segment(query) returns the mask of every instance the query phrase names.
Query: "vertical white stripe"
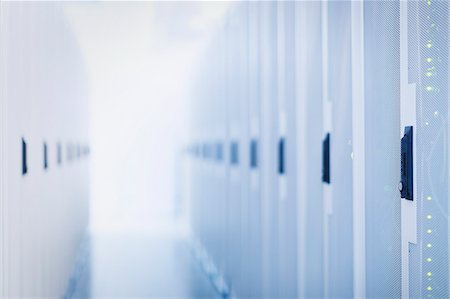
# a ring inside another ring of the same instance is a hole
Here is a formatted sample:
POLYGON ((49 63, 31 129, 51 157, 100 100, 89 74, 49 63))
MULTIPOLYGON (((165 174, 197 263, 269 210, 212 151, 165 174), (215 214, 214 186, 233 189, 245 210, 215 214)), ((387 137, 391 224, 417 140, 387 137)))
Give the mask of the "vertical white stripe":
POLYGON ((4 273, 5 269, 3 261, 3 257, 4 251, 3 247, 5 243, 4 240, 4 207, 3 202, 4 198, 3 193, 4 188, 3 187, 3 171, 4 167, 3 160, 3 147, 4 141, 3 137, 4 105, 4 81, 5 77, 4 54, 4 49, 5 45, 4 40, 4 23, 5 19, 4 14, 4 2, 0 2, 0 110, 1 114, 0 123, 0 297, 2 298, 6 295, 3 293, 4 287, 4 273))
POLYGON ((404 134, 404 130, 405 126, 413 126, 413 159, 414 163, 413 172, 413 201, 401 199, 401 256, 402 278, 402 298, 409 298, 409 243, 417 243, 417 183, 416 142, 416 134, 417 130, 416 123, 416 85, 408 83, 408 3, 402 0, 400 3, 400 124, 400 139, 404 134))
POLYGON ((296 159, 297 177, 297 216, 298 221, 297 225, 298 239, 298 263, 297 267, 298 271, 297 279, 298 285, 298 298, 305 298, 306 256, 306 210, 307 206, 306 202, 307 198, 306 186, 307 168, 308 162, 307 158, 306 119, 307 109, 306 100, 306 47, 307 43, 304 42, 305 37, 306 19, 306 13, 307 7, 304 2, 297 2, 295 5, 295 59, 295 96, 297 100, 296 111, 296 135, 298 147, 298 158, 296 159))
POLYGON ((365 298, 365 198, 365 113, 364 90, 364 4, 360 1, 354 1, 351 8, 352 20, 351 24, 352 28, 352 119, 353 158, 353 212, 354 262, 354 298, 365 298))
POLYGON ((6 239, 7 227, 7 218, 8 216, 5 210, 7 197, 6 194, 6 168, 7 160, 5 156, 6 128, 6 124, 7 116, 6 112, 7 104, 6 106, 7 76, 6 72, 7 52, 7 6, 8 4, 4 2, 0 2, 0 111, 1 115, 0 120, 0 297, 5 297, 7 293, 7 274, 8 268, 6 255, 7 253, 6 239))

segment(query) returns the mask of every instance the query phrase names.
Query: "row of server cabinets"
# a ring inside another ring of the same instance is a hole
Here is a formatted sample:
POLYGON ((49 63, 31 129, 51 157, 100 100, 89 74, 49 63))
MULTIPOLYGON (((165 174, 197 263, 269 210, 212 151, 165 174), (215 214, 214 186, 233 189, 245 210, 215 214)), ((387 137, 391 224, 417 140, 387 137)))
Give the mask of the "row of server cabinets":
POLYGON ((212 262, 228 288, 226 295, 241 298, 388 298, 449 298, 449 143, 448 67, 449 5, 446 1, 328 1, 237 3, 230 9, 205 54, 192 102, 192 139, 185 158, 189 162, 192 229, 196 239, 212 262))
POLYGON ((88 109, 86 81, 82 58, 76 39, 69 26, 61 3, 44 3, 2 2, 0 8, 0 187, 0 298, 59 298, 70 297, 74 289, 74 284, 80 272, 76 268, 85 262, 86 257, 80 254, 88 222, 88 166, 89 154, 87 113, 88 109))

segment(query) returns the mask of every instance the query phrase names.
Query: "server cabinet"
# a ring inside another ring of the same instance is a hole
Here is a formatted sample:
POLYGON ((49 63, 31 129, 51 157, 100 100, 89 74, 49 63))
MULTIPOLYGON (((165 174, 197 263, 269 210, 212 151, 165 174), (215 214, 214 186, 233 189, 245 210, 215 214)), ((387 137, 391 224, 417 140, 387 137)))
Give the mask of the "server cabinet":
POLYGON ((248 112, 249 124, 249 162, 248 167, 250 168, 249 179, 249 206, 248 215, 249 223, 248 238, 249 242, 248 249, 248 289, 247 298, 259 298, 263 296, 262 289, 262 277, 261 273, 262 269, 262 222, 261 182, 261 166, 263 161, 261 161, 261 129, 260 114, 261 106, 260 67, 259 63, 261 50, 259 46, 260 34, 260 4, 256 2, 248 3, 249 6, 248 11, 248 56, 249 78, 248 82, 249 86, 249 108, 248 112))
POLYGON ((217 81, 214 85, 215 86, 214 97, 214 116, 215 128, 214 139, 216 172, 216 178, 217 182, 214 196, 211 200, 215 207, 216 211, 215 220, 217 223, 215 232, 216 254, 215 260, 220 274, 226 268, 225 261, 225 257, 227 254, 227 222, 226 213, 228 196, 227 198, 228 183, 227 179, 229 166, 228 161, 228 153, 227 145, 230 143, 227 135, 227 119, 228 113, 226 108, 227 95, 224 91, 225 81, 225 69, 226 65, 225 56, 225 38, 222 33, 217 39, 215 46, 215 57, 217 74, 215 77, 217 81))
POLYGON ((223 85, 212 83, 200 106, 213 112, 198 128, 206 139, 224 134, 224 149, 227 153, 226 180, 210 181, 212 173, 202 170, 201 182, 211 182, 212 189, 204 195, 199 181, 197 188, 201 199, 197 217, 203 219, 198 228, 210 251, 220 262, 238 297, 382 297, 445 298, 449 296, 448 153, 448 3, 430 0, 421 2, 343 2, 251 3, 236 6, 230 13, 220 46, 222 55, 223 85), (402 170, 413 164, 412 186, 409 195, 399 191, 409 174, 402 170), (224 117, 206 102, 212 98, 221 98, 216 89, 222 90, 224 117), (201 129, 218 118, 227 123, 219 133, 201 129), (219 209, 209 198, 219 196, 226 193, 219 209), (404 133, 409 132, 410 147, 405 141, 404 133), (220 239, 214 234, 218 231, 224 234, 220 239), (217 187, 228 191, 216 193, 217 187), (204 217, 205 210, 212 212, 204 217))
MULTIPOLYGON (((7 174, 5 179, 8 186, 4 208, 4 212, 7 216, 5 226, 6 230, 5 237, 6 248, 5 253, 7 260, 6 264, 2 267, 8 276, 5 288, 5 293, 10 296, 25 296, 29 290, 34 291, 32 283, 29 279, 29 272, 24 273, 25 277, 21 277, 26 270, 22 265, 32 266, 29 256, 29 248, 22 248, 22 243, 26 234, 31 232, 26 230, 27 226, 21 215, 26 211, 25 201, 26 197, 25 193, 27 188, 31 188, 32 181, 26 176, 21 178, 21 169, 12 165, 20 165, 22 158, 20 154, 22 150, 21 137, 25 137, 28 145, 30 141, 31 130, 29 122, 32 116, 29 108, 31 95, 26 93, 31 91, 30 80, 24 81, 21 74, 32 61, 33 54, 29 55, 22 60, 24 53, 20 48, 26 48, 25 39, 33 40, 26 26, 22 26, 19 22, 12 21, 20 16, 17 8, 7 7, 8 28, 7 41, 2 47, 7 54, 8 64, 17 64, 17 69, 4 68, 9 82, 22 82, 26 88, 17 88, 17 86, 7 86, 5 98, 7 102, 7 123, 8 131, 5 135, 8 155, 8 160, 13 161, 11 166, 7 168, 7 174), (12 44, 10 34, 24 37, 12 44), (10 116, 21 116, 14 121, 10 116), (11 228, 16 227, 15 233, 11 228)), ((22 13, 33 21, 32 14, 29 10, 22 13)), ((28 154, 29 166, 28 172, 32 170, 32 159, 28 154)))
MULTIPOLYGON (((205 86, 202 90, 202 95, 200 98, 200 105, 198 108, 200 112, 199 118, 200 126, 198 131, 201 151, 201 158, 199 161, 200 173, 200 196, 201 200, 199 209, 202 211, 202 243, 210 258, 215 259, 216 255, 215 237, 217 220, 216 215, 217 212, 214 198, 215 188, 215 164, 213 160, 213 155, 212 140, 214 140, 214 129, 216 122, 214 118, 215 114, 215 101, 209 98, 215 96, 215 76, 208 72, 208 76, 201 78, 205 86), (203 112, 208 111, 208 113, 203 112)), ((216 60, 215 55, 214 48, 210 48, 207 54, 209 60, 213 66, 216 60)))
POLYGON ((322 167, 322 133, 323 129, 322 84, 322 56, 319 51, 322 47, 322 26, 321 2, 315 2, 307 1, 295 3, 295 48, 296 84, 297 142, 298 146, 297 153, 297 187, 298 207, 297 211, 298 223, 298 297, 305 298, 319 298, 324 297, 324 265, 323 254, 324 250, 323 227, 323 213, 324 209, 321 177, 322 167))
POLYGON ((284 298, 292 298, 297 297, 297 228, 296 167, 297 151, 295 118, 296 120, 295 79, 295 41, 294 37, 295 19, 295 2, 279 2, 277 6, 277 93, 278 119, 277 164, 278 180, 278 234, 278 272, 277 276, 278 296, 284 298))
POLYGON ((227 158, 227 181, 226 216, 226 229, 227 233, 226 237, 227 243, 226 249, 224 274, 226 283, 231 287, 236 269, 236 263, 234 259, 237 253, 235 240, 236 238, 236 229, 237 225, 234 221, 236 216, 236 208, 238 199, 232 197, 237 194, 238 187, 234 185, 240 172, 234 168, 238 167, 239 151, 239 146, 236 139, 238 132, 234 131, 234 137, 231 132, 231 122, 236 127, 234 120, 237 116, 233 116, 233 109, 236 102, 235 84, 237 80, 233 80, 234 70, 235 65, 233 60, 234 50, 232 46, 233 40, 230 27, 231 12, 227 12, 224 35, 225 35, 225 52, 224 56, 225 62, 225 85, 224 89, 226 97, 226 110, 227 116, 226 120, 227 140, 226 146, 227 158))
POLYGON ((262 221, 263 238, 262 243, 263 264, 262 275, 263 292, 265 297, 277 297, 277 268, 279 263, 278 258, 277 228, 278 220, 278 181, 277 158, 277 150, 279 142, 277 107, 277 70, 276 39, 277 33, 276 29, 277 19, 277 4, 273 2, 261 2, 260 53, 261 95, 261 161, 264 161, 261 165, 262 221))
MULTIPOLYGON (((325 211, 325 297, 353 297, 353 231, 352 160, 352 105, 351 82, 352 78, 351 57, 351 2, 328 2, 322 11, 327 19, 327 27, 323 37, 327 43, 324 58, 328 60, 326 67, 324 100, 329 102, 331 114, 324 116, 331 118, 331 129, 329 135, 329 170, 324 164, 324 173, 329 171, 330 175, 328 182, 324 182, 324 186, 327 190, 325 201, 328 201, 325 211)), ((324 155, 328 149, 324 147, 324 155)))
POLYGON ((87 142, 87 97, 84 71, 80 53, 74 42, 74 35, 67 26, 62 4, 53 3, 2 3, 0 54, 2 65, 2 124, 2 148, 7 167, 2 164, 3 202, 1 207, 2 219, 2 263, 0 271, 3 277, 1 291, 5 297, 61 297, 65 295, 74 265, 78 247, 87 228, 88 218, 88 188, 87 163, 80 159, 71 168, 57 169, 53 159, 55 154, 53 145, 57 138, 87 142), (48 144, 48 169, 43 168, 43 141, 48 144))
POLYGON ((448 196, 448 91, 449 79, 448 70, 449 54, 448 50, 449 20, 449 3, 442 1, 426 1, 422 2, 409 2, 403 7, 407 29, 408 84, 415 84, 416 110, 416 157, 415 161, 417 172, 417 194, 413 196, 417 203, 417 244, 409 244, 409 294, 402 295, 417 298, 447 298, 449 294, 449 247, 448 196))
POLYGON ((365 294, 368 298, 387 297, 394 297, 399 298, 401 294, 401 230, 400 219, 401 215, 400 196, 397 187, 400 177, 400 144, 399 140, 400 120, 400 4, 396 2, 366 2, 363 7, 364 27, 363 33, 364 37, 364 96, 365 110, 364 114, 365 154, 365 211, 364 215, 365 229, 365 265, 365 294))
MULTIPOLYGON (((211 243, 208 237, 211 233, 213 224, 208 221, 212 220, 210 215, 215 212, 205 213, 209 207, 207 195, 211 190, 209 189, 212 183, 208 169, 208 158, 207 137, 208 129, 212 124, 207 123, 208 120, 205 113, 201 112, 203 108, 209 107, 207 100, 210 95, 211 90, 207 88, 203 89, 197 87, 192 110, 193 115, 192 122, 192 136, 193 140, 194 156, 192 160, 192 200, 191 204, 192 214, 192 228, 195 233, 196 239, 199 243, 201 261, 206 265, 208 256, 212 254, 211 243)), ((206 68, 202 69, 204 74, 198 79, 198 85, 207 83, 208 87, 213 83, 211 77, 206 68)), ((211 49, 204 55, 210 60, 214 61, 211 49)))
POLYGON ((249 131, 250 127, 249 114, 249 37, 249 10, 251 6, 248 2, 243 2, 238 5, 236 16, 239 28, 235 35, 237 40, 236 44, 239 55, 235 61, 237 65, 238 91, 238 97, 239 105, 237 109, 239 110, 240 134, 239 139, 241 151, 240 167, 241 177, 240 181, 241 185, 240 194, 240 225, 239 229, 240 257, 240 266, 239 270, 240 276, 234 283, 236 296, 244 298, 249 297, 249 293, 250 267, 249 268, 250 255, 253 254, 249 249, 250 244, 249 221, 250 206, 249 197, 250 154, 249 131))
POLYGON ((246 196, 242 193, 246 185, 246 181, 244 173, 245 162, 247 158, 245 154, 245 125, 244 121, 245 97, 245 76, 243 66, 244 59, 241 52, 240 46, 241 42, 240 38, 243 28, 241 27, 242 17, 241 19, 242 7, 237 4, 230 9, 227 19, 227 30, 226 34, 227 38, 227 84, 226 88, 227 90, 228 136, 229 142, 227 146, 229 151, 228 206, 229 252, 227 279, 231 289, 237 292, 241 287, 239 284, 243 278, 241 264, 243 261, 242 251, 243 247, 241 243, 242 231, 242 225, 243 201, 246 196))

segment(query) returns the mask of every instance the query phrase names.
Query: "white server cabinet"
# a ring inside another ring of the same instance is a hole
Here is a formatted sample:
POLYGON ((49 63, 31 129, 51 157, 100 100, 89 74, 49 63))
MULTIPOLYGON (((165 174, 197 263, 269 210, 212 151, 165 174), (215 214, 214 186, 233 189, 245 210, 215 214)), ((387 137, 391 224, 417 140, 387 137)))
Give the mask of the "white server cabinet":
POLYGON ((278 296, 284 298, 292 298, 297 297, 297 228, 296 167, 297 152, 296 135, 296 125, 295 72, 295 41, 294 37, 295 19, 295 2, 278 2, 277 13, 277 96, 278 126, 277 157, 278 191, 277 197, 278 221, 278 272, 277 276, 278 296))
POLYGON ((215 260, 220 270, 224 268, 223 256, 226 254, 225 232, 226 226, 225 217, 227 194, 227 183, 226 178, 227 160, 225 154, 225 149, 227 142, 227 129, 226 124, 227 118, 225 96, 223 92, 224 80, 224 72, 223 70, 225 66, 224 62, 222 49, 224 45, 223 35, 220 35, 215 42, 215 55, 214 59, 217 73, 214 76, 215 79, 213 95, 212 99, 214 103, 214 112, 212 116, 211 122, 214 122, 214 138, 212 139, 214 151, 215 177, 216 181, 215 185, 215 191, 211 200, 213 207, 215 210, 213 221, 216 221, 214 232, 215 260))
POLYGON ((225 91, 225 86, 227 77, 226 69, 227 65, 226 54, 226 37, 222 27, 221 35, 218 42, 218 68, 219 72, 218 83, 220 94, 216 95, 220 102, 217 106, 217 110, 220 116, 217 118, 221 121, 218 127, 220 139, 220 143, 218 151, 221 158, 217 163, 221 163, 219 174, 221 176, 219 186, 218 195, 220 214, 218 218, 220 222, 218 234, 219 239, 219 252, 220 256, 218 263, 219 271, 223 272, 226 268, 226 257, 228 253, 228 220, 226 211, 228 207, 228 184, 229 158, 228 146, 229 142, 227 121, 228 117, 227 102, 227 98, 228 94, 225 91))
POLYGON ((408 254, 402 263, 409 262, 409 281, 402 280, 403 290, 410 290, 402 297, 431 298, 449 298, 449 235, 448 148, 448 108, 449 96, 448 92, 449 78, 448 68, 449 56, 448 48, 449 26, 449 11, 448 2, 440 1, 426 1, 422 2, 408 2, 406 6, 401 7, 406 30, 405 42, 408 44, 405 50, 407 69, 403 70, 408 86, 414 87, 412 96, 416 103, 416 119, 414 148, 416 152, 414 163, 417 178, 415 182, 413 199, 416 203, 416 244, 409 244, 408 254))
POLYGON ((400 196, 397 186, 400 179, 400 141, 398 132, 400 131, 400 4, 396 2, 365 2, 363 8, 364 28, 363 32, 364 36, 364 100, 365 108, 363 129, 365 136, 365 202, 365 212, 362 218, 365 224, 365 263, 364 267, 365 283, 365 294, 368 298, 391 297, 399 298, 401 294, 401 218, 400 196))
POLYGON ((229 258, 227 262, 228 270, 226 274, 227 282, 232 290, 239 289, 239 282, 243 279, 241 270, 242 254, 243 247, 241 243, 242 225, 242 202, 244 198, 242 195, 242 191, 245 186, 243 182, 244 178, 243 171, 244 167, 245 147, 242 137, 244 132, 242 120, 243 111, 241 89, 245 87, 242 74, 240 43, 239 37, 242 29, 240 25, 242 21, 240 14, 240 5, 236 5, 231 8, 227 17, 226 32, 227 43, 226 46, 227 72, 226 77, 227 83, 226 87, 227 95, 226 101, 227 105, 228 150, 229 154, 228 165, 229 163, 228 184, 228 207, 227 211, 228 215, 228 234, 229 258))
MULTIPOLYGON (((200 173, 199 190, 199 208, 202 214, 201 219, 201 239, 204 247, 210 256, 214 254, 213 236, 214 234, 214 211, 212 208, 213 176, 212 169, 212 164, 210 160, 210 154, 209 143, 211 139, 211 129, 214 125, 211 121, 210 115, 214 113, 212 109, 212 103, 207 99, 213 95, 212 91, 209 87, 213 85, 214 81, 212 76, 203 77, 203 81, 206 82, 206 87, 202 89, 202 93, 199 99, 200 103, 199 107, 201 113, 198 118, 199 125, 198 132, 198 136, 200 152, 200 156, 198 160, 198 164, 200 173), (205 113, 204 111, 208 111, 210 113, 205 113)), ((214 54, 211 48, 208 54, 213 60, 214 54)))
MULTIPOLYGON (((212 249, 210 236, 212 235, 213 224, 211 215, 215 211, 209 211, 210 205, 210 201, 208 197, 211 190, 211 186, 212 182, 208 148, 209 128, 214 124, 208 123, 209 119, 207 115, 204 111, 208 111, 212 114, 211 105, 208 99, 211 95, 213 89, 205 88, 197 88, 194 100, 193 111, 192 137, 194 141, 194 151, 193 168, 192 209, 194 214, 193 221, 193 229, 199 242, 201 243, 202 247, 209 255, 214 254, 212 249)), ((199 78, 200 86, 204 86, 206 81, 206 86, 211 86, 213 81, 207 68, 202 69, 202 76, 199 78)), ((211 49, 204 54, 208 59, 214 61, 213 49, 211 49)))
POLYGON ((296 75, 295 80, 296 84, 297 142, 298 146, 297 153, 297 187, 298 207, 297 212, 298 222, 298 297, 305 298, 322 298, 324 294, 324 265, 323 254, 324 250, 323 229, 323 214, 324 208, 322 186, 322 134, 323 130, 322 85, 322 65, 323 61, 321 53, 322 45, 322 37, 321 2, 315 2, 307 1, 295 3, 295 57, 296 75))
POLYGON ((200 97, 197 123, 198 139, 222 138, 227 158, 223 168, 217 165, 216 171, 225 175, 223 180, 199 162, 197 188, 196 229, 238 297, 362 297, 445 298, 449 296, 448 147, 448 28, 449 3, 431 0, 420 2, 348 2, 248 3, 234 6, 226 22, 223 34, 208 57, 221 65, 210 64, 222 75, 215 77, 209 66, 205 66, 209 87, 200 97), (412 126, 411 159, 405 162, 406 153, 402 153, 401 139, 407 126, 412 126), (413 161, 412 194, 405 194, 404 170, 413 161), (329 177, 326 170, 323 138, 329 133, 329 177), (220 206, 216 205, 211 197, 219 199, 220 206), (280 173, 280 160, 286 162, 280 173), (398 191, 400 179, 403 196, 398 191))
POLYGON ((250 158, 249 151, 250 147, 249 140, 249 56, 248 47, 249 39, 248 12, 250 5, 246 2, 242 2, 237 5, 235 13, 236 14, 237 30, 234 34, 236 41, 235 43, 238 55, 235 60, 236 68, 236 72, 235 76, 238 80, 237 103, 235 108, 239 113, 239 145, 240 153, 239 161, 240 171, 240 195, 239 193, 240 204, 238 208, 240 211, 240 215, 238 233, 239 253, 240 258, 238 271, 239 275, 233 284, 235 295, 242 298, 246 298, 250 295, 248 289, 250 272, 249 263, 249 257, 252 253, 249 249, 249 187, 249 179, 250 169, 249 164, 250 158))
MULTIPOLYGON (((224 214, 224 230, 225 234, 222 236, 225 240, 223 261, 224 266, 223 271, 225 282, 230 285, 232 277, 232 266, 231 266, 233 255, 235 237, 233 234, 234 225, 231 218, 232 210, 230 187, 231 183, 231 176, 237 171, 232 169, 231 164, 232 154, 234 161, 238 153, 232 152, 231 145, 234 140, 231 134, 230 121, 232 114, 232 104, 230 100, 234 95, 233 90, 232 72, 231 66, 234 62, 230 57, 232 50, 230 44, 232 41, 231 35, 229 32, 229 17, 228 12, 224 22, 223 35, 223 53, 222 57, 223 61, 223 87, 222 91, 224 95, 223 99, 225 104, 226 121, 224 125, 226 132, 226 139, 224 140, 225 160, 224 162, 226 166, 226 188, 225 207, 222 213, 224 214)), ((237 149, 234 147, 233 151, 237 149)))
MULTIPOLYGON (((206 227, 207 231, 206 237, 207 241, 206 245, 211 256, 215 260, 217 260, 218 253, 217 242, 217 228, 218 220, 217 215, 219 212, 217 209, 217 198, 216 194, 217 190, 217 180, 221 178, 218 176, 217 167, 218 166, 215 162, 214 147, 214 142, 216 138, 217 132, 216 128, 218 124, 218 113, 216 108, 217 104, 217 75, 212 73, 206 80, 208 80, 207 86, 204 87, 208 96, 203 98, 202 108, 210 113, 204 113, 204 118, 203 129, 204 133, 203 138, 203 156, 205 176, 203 182, 209 182, 208 186, 204 186, 205 193, 204 196, 204 205, 202 208, 210 213, 206 213, 208 226, 206 227)), ((217 54, 214 47, 210 54, 211 55, 210 60, 215 67, 217 63, 217 54)))
POLYGON ((70 294, 72 287, 70 283, 80 245, 86 232, 88 221, 88 166, 87 162, 88 126, 88 97, 82 58, 64 13, 64 5, 60 3, 2 3, 0 52, 2 75, 1 85, 2 111, 2 150, 3 154, 2 173, 2 236, 1 243, 3 260, 0 269, 2 280, 1 294, 6 297, 62 297, 70 294), (57 156, 58 143, 65 148, 74 143, 78 153, 71 162, 65 154, 61 165, 57 156))
POLYGON ((276 100, 277 96, 277 64, 276 45, 277 3, 271 2, 261 2, 260 37, 260 49, 261 101, 261 161, 265 161, 261 163, 262 225, 262 251, 263 256, 262 283, 264 296, 269 297, 278 297, 277 286, 278 279, 277 277, 279 261, 278 260, 277 226, 278 222, 278 178, 277 163, 278 125, 277 104, 276 100))
POLYGON ((249 243, 248 248, 249 252, 248 257, 248 293, 247 298, 259 298, 263 296, 262 287, 262 252, 261 248, 262 244, 262 222, 261 181, 261 147, 261 135, 260 131, 261 123, 260 119, 261 101, 261 89, 260 84, 261 80, 260 69, 260 54, 261 50, 259 46, 260 34, 260 5, 256 2, 249 3, 248 16, 248 43, 249 91, 249 109, 248 113, 249 123, 249 138, 248 142, 249 146, 249 160, 248 167, 250 168, 249 179, 249 209, 248 213, 249 223, 248 239, 249 243))
MULTIPOLYGON (((322 10, 323 16, 326 20, 326 31, 322 31, 323 37, 327 44, 321 46, 326 47, 323 58, 327 60, 324 88, 326 92, 324 99, 331 108, 325 110, 324 122, 331 122, 331 129, 329 135, 329 177, 328 182, 324 182, 326 204, 325 209, 325 250, 324 254, 325 266, 325 297, 353 297, 353 220, 352 171, 352 99, 351 30, 351 2, 337 2, 329 1, 322 10)), ((324 149, 328 142, 324 141, 324 149)), ((324 173, 328 172, 325 165, 324 173)), ((324 174, 324 181, 327 180, 324 174)))

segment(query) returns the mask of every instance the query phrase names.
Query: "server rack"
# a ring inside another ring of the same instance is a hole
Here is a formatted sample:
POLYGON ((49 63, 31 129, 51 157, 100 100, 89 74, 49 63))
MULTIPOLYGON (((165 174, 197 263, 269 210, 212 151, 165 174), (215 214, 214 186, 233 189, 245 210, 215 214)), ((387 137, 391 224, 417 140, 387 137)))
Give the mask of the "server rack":
POLYGON ((397 186, 399 180, 400 150, 399 136, 400 126, 400 5, 396 2, 366 2, 364 6, 364 71, 365 133, 365 218, 365 256, 366 296, 371 298, 378 297, 401 297, 401 258, 400 197, 397 186))
POLYGON ((239 241, 241 232, 241 211, 242 196, 241 191, 243 187, 241 181, 243 179, 242 168, 243 149, 241 137, 242 131, 241 114, 240 79, 240 56, 238 35, 240 17, 238 15, 239 6, 237 6, 229 12, 227 23, 227 37, 228 41, 227 48, 227 80, 230 85, 227 85, 228 95, 227 99, 228 119, 227 125, 228 129, 229 145, 228 144, 230 156, 229 159, 228 202, 228 226, 231 242, 229 245, 229 258, 228 262, 229 270, 227 279, 231 288, 235 288, 235 286, 242 277, 240 265, 242 259, 241 252, 242 248, 239 241))
POLYGON ((87 92, 84 70, 79 49, 75 46, 73 33, 67 27, 62 5, 57 3, 1 3, 1 41, 0 47, 2 71, 1 79, 2 123, 2 203, 1 207, 2 221, 1 245, 2 258, 0 270, 2 296, 7 297, 63 297, 68 293, 79 246, 83 241, 88 222, 88 202, 89 196, 87 156, 80 154, 75 162, 56 168, 56 142, 75 141, 84 146, 88 145, 87 92), (44 170, 44 141, 47 145, 47 168, 44 170))
POLYGON ((262 223, 261 180, 261 123, 260 119, 261 105, 261 85, 260 66, 259 64, 261 51, 259 45, 260 37, 260 3, 248 3, 248 56, 249 78, 249 109, 248 113, 249 125, 249 140, 247 141, 249 145, 249 162, 248 166, 250 170, 249 175, 249 208, 248 213, 249 225, 248 238, 249 242, 248 249, 248 260, 249 260, 247 273, 248 277, 248 289, 247 298, 254 298, 263 296, 262 287, 262 249, 262 223))
POLYGON ((296 129, 295 66, 294 60, 295 46, 294 32, 295 28, 295 3, 291 2, 283 3, 279 1, 277 9, 277 104, 278 111, 277 154, 278 189, 277 203, 278 207, 278 230, 277 234, 278 240, 278 272, 277 276, 278 296, 284 298, 297 297, 297 219, 296 215, 297 205, 296 183, 297 179, 296 163, 297 155, 296 129))
POLYGON ((249 138, 250 132, 249 109, 250 111, 249 86, 249 27, 248 18, 250 6, 248 2, 244 2, 239 5, 239 10, 235 13, 238 20, 238 29, 235 35, 236 36, 239 54, 237 61, 238 68, 237 75, 239 82, 238 98, 240 111, 240 137, 239 139, 241 152, 240 161, 241 181, 240 226, 239 230, 240 246, 240 253, 241 257, 239 269, 241 276, 235 282, 235 289, 236 295, 245 298, 249 296, 249 280, 250 274, 249 261, 252 253, 249 249, 250 242, 249 217, 250 209, 249 196, 250 154, 249 156, 250 149, 249 138))
POLYGON ((298 296, 302 298, 319 298, 324 296, 324 269, 323 252, 324 248, 323 231, 323 214, 324 208, 322 184, 322 134, 323 130, 322 77, 322 56, 319 51, 322 47, 322 11, 321 2, 298 2, 295 7, 296 73, 296 84, 297 142, 298 146, 297 155, 297 166, 298 182, 297 186, 298 204, 297 214, 298 224, 298 296))
MULTIPOLYGON (((329 137, 330 179, 323 184, 329 193, 328 211, 325 212, 325 297, 353 297, 353 230, 352 171, 352 119, 351 70, 351 2, 328 2, 322 12, 322 17, 327 18, 325 39, 328 44, 322 46, 327 48, 324 55, 327 60, 324 76, 326 78, 324 100, 329 102, 331 112, 323 117, 331 117, 331 131, 329 137)), ((324 173, 328 169, 325 164, 324 173)))
POLYGON ((411 2, 404 6, 405 20, 408 29, 406 37, 408 60, 407 84, 415 86, 416 114, 416 139, 415 144, 416 154, 414 162, 417 176, 414 199, 417 205, 416 218, 416 244, 409 244, 409 294, 402 294, 403 296, 431 298, 449 297, 449 257, 448 234, 449 230, 448 221, 448 126, 448 61, 449 11, 448 2, 434 1, 415 2, 411 2))
POLYGON ((418 297, 439 298, 448 297, 448 140, 448 3, 440 1, 406 2, 322 2, 264 3, 235 5, 235 18, 249 19, 233 29, 226 27, 223 41, 225 82, 220 93, 228 111, 229 142, 240 138, 239 153, 248 159, 239 173, 249 180, 234 190, 231 180, 234 170, 230 169, 226 225, 227 239, 220 241, 231 249, 222 266, 238 297, 248 295, 277 297, 295 294, 299 297, 418 297), (244 46, 237 31, 248 33, 248 43, 244 46), (236 231, 240 235, 241 245, 234 244, 236 231), (239 188, 242 196, 239 203, 234 202, 239 188), (239 118, 231 114, 237 110, 245 111, 239 118), (248 67, 248 73, 242 76, 243 64, 248 67), (248 85, 248 91, 242 93, 243 82, 248 85), (248 53, 244 59, 237 48, 248 53))
POLYGON ((260 4, 261 6, 261 44, 260 48, 261 85, 261 159, 265 163, 261 164, 262 221, 263 241, 262 239, 263 268, 262 272, 263 278, 263 292, 266 296, 278 297, 277 285, 278 249, 277 237, 278 209, 278 183, 277 160, 278 130, 278 117, 274 112, 277 108, 276 102, 277 92, 277 80, 276 49, 273 44, 276 39, 277 4, 272 2, 264 2, 260 4))

